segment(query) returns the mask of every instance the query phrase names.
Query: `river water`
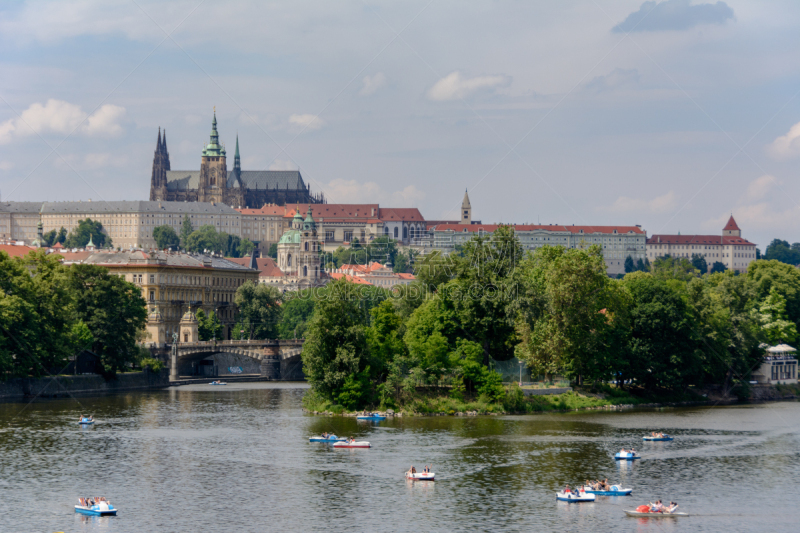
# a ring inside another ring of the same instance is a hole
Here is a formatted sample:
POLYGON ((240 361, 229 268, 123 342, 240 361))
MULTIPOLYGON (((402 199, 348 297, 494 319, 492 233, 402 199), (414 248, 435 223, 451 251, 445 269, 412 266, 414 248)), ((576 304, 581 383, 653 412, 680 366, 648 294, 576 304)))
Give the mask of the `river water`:
POLYGON ((705 531, 800 531, 796 488, 800 473, 800 402, 736 406, 518 416, 395 418, 376 425, 347 418, 312 417, 301 412, 302 385, 254 383, 216 387, 197 385, 159 391, 99 397, 0 404, 0 496, 5 506, 0 516, 0 532, 82 532, 443 531, 674 532, 705 531), (590 476, 634 488, 633 497, 599 497, 595 503, 569 504, 555 501, 555 490, 567 483, 576 484, 590 476), (691 517, 648 521, 624 516, 623 510, 657 499, 676 500, 691 517), (79 496, 105 495, 120 509, 118 517, 90 518, 72 512, 79 496), (348 450, 307 442, 307 436, 324 431, 371 441, 373 448, 348 450), (403 472, 413 465, 433 464, 436 482, 405 482, 403 472), (616 463, 611 456, 623 446, 636 446, 644 456, 634 464, 616 463), (642 444, 641 435, 657 429, 676 435, 675 442, 642 444), (93 414, 99 422, 85 430, 76 424, 80 412, 93 414))

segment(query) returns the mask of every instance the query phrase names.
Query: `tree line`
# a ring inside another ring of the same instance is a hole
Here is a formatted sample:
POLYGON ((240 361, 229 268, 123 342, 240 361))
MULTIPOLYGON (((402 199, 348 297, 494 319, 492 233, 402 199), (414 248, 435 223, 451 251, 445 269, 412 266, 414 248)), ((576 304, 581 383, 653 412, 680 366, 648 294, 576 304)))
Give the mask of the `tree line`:
POLYGON ((416 264, 417 283, 397 290, 363 293, 361 288, 342 280, 331 283, 313 298, 294 297, 305 303, 283 303, 283 333, 292 328, 304 335, 303 365, 315 395, 351 409, 369 405, 394 406, 413 396, 416 386, 449 385, 452 394, 499 400, 506 393, 491 363, 516 357, 546 380, 558 374, 579 385, 599 382, 645 393, 686 390, 691 386, 745 382, 764 356, 760 343, 794 342, 800 317, 800 270, 778 261, 756 260, 742 276, 729 271, 704 274, 685 258, 664 258, 653 262, 648 271, 637 270, 618 280, 607 276, 601 248, 575 249, 548 246, 525 254, 511 227, 502 227, 489 238, 477 236, 463 246, 460 254, 430 254, 416 264))
POLYGON ((139 360, 141 356, 137 343, 142 340, 146 321, 146 307, 139 288, 99 266, 79 264, 65 267, 56 254, 47 255, 41 249, 22 257, 11 258, 4 252, 0 252, 0 380, 15 377, 36 377, 63 372, 71 358, 86 350, 98 356, 101 366, 100 371, 108 378, 139 360))

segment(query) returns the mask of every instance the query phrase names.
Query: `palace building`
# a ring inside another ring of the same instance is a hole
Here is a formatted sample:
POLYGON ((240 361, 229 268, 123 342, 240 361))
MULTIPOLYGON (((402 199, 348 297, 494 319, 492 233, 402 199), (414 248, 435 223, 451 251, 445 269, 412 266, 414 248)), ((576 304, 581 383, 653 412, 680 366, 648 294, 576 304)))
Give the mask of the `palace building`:
POLYGON ((209 142, 205 145, 201 155, 200 170, 172 170, 167 147, 166 132, 162 133, 160 128, 152 167, 150 201, 176 201, 221 203, 231 207, 246 208, 260 208, 266 204, 286 205, 287 203, 320 204, 325 202, 323 194, 312 194, 310 186, 305 183, 299 171, 242 171, 237 134, 233 166, 232 170, 228 170, 225 145, 220 143, 215 112, 209 142))
POLYGON ((716 261, 722 263, 728 269, 740 273, 746 271, 750 263, 756 260, 756 245, 741 237, 741 230, 732 215, 720 235, 653 235, 647 239, 647 257, 651 262, 660 257, 667 256, 691 259, 694 254, 705 258, 709 270, 716 261))

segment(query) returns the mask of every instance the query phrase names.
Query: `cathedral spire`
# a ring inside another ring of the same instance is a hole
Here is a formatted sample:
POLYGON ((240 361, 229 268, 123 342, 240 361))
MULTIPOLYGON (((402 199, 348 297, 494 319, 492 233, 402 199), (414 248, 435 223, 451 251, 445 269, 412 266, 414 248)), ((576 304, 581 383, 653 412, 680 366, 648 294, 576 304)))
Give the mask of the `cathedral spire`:
POLYGON ((165 128, 163 134, 163 138, 162 149, 163 153, 167 154, 167 145, 166 134, 166 130, 165 128))
POLYGON ((225 148, 219 144, 219 135, 217 129, 217 123, 216 114, 214 110, 211 135, 210 133, 210 142, 205 146, 202 155, 205 156, 225 156, 225 148))
POLYGON ((162 150, 162 146, 161 129, 159 125, 158 134, 158 138, 157 143, 156 152, 161 152, 162 150))

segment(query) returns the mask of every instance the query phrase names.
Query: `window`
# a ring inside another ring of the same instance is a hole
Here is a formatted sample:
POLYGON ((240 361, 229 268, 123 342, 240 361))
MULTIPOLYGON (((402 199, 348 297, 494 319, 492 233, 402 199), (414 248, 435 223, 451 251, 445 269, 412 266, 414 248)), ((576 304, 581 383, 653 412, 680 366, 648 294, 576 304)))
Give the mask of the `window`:
POLYGON ((408 227, 404 226, 403 229, 403 239, 407 239, 408 237, 408 227))
POLYGON ((393 235, 396 240, 398 237, 398 229, 396 226, 394 229, 394 235, 393 235))
POLYGON ((344 232, 344 241, 347 242, 352 242, 353 237, 353 233, 352 230, 349 230, 344 232))
POLYGON ((151 274, 149 277, 149 282, 150 284, 154 284, 155 282, 155 275, 151 274))
POLYGON ((150 290, 149 293, 149 300, 152 302, 156 301, 155 300, 155 292, 154 290, 150 290))
POLYGON ((306 242, 304 244, 304 249, 305 251, 309 251, 309 244, 310 243, 306 242))

